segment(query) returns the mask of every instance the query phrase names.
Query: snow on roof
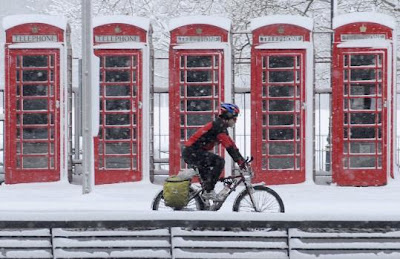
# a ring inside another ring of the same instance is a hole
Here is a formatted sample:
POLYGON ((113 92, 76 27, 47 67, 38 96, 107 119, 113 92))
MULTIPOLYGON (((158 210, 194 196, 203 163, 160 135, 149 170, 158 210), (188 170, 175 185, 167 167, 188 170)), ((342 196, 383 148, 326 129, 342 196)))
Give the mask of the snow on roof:
POLYGON ((355 40, 343 42, 339 44, 338 45, 339 48, 389 48, 391 45, 391 41, 387 40, 377 39, 363 39, 361 40, 355 40))
POLYGON ((121 23, 135 26, 140 28, 146 31, 149 31, 150 25, 150 20, 147 18, 135 16, 119 15, 113 15, 109 16, 99 16, 94 18, 93 21, 93 27, 95 27, 107 24, 114 23, 121 23))
POLYGON ((226 31, 230 31, 231 29, 231 20, 227 18, 222 17, 208 16, 187 16, 183 17, 180 17, 171 19, 169 22, 169 30, 171 31, 179 27, 192 24, 203 24, 216 26, 226 30, 226 31))
POLYGON ((333 29, 335 29, 344 25, 352 23, 361 22, 368 22, 381 24, 393 29, 395 28, 395 22, 394 18, 388 15, 383 14, 374 12, 358 12, 356 13, 350 13, 342 15, 337 16, 333 18, 333 29))
POLYGON ((288 15, 271 15, 273 16, 269 16, 259 17, 251 20, 250 27, 252 31, 261 27, 270 25, 275 24, 287 24, 296 25, 307 29, 311 31, 313 28, 313 19, 306 17, 302 16, 288 15))
POLYGON ((267 43, 254 47, 257 49, 306 49, 312 47, 312 43, 308 42, 281 42, 277 43, 267 43))
POLYGON ((3 26, 4 30, 23 24, 28 23, 42 23, 51 25, 55 26, 64 30, 66 30, 67 23, 66 19, 62 16, 43 15, 35 14, 26 14, 22 15, 13 15, 7 16, 3 18, 3 26))
POLYGON ((207 42, 205 43, 187 43, 177 46, 172 47, 175 49, 223 49, 229 46, 229 44, 228 43, 218 42, 207 42))
POLYGON ((96 49, 142 49, 146 47, 147 45, 147 44, 139 42, 125 42, 121 43, 113 43, 97 45, 92 48, 96 49))

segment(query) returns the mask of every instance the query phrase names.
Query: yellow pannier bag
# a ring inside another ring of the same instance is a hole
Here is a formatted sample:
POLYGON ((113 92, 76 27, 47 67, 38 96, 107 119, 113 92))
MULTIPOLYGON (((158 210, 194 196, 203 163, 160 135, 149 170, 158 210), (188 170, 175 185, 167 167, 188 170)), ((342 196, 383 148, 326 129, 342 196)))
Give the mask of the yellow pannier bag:
POLYGON ((177 209, 181 209, 187 205, 189 201, 190 180, 184 179, 177 175, 173 176, 171 176, 167 178, 163 186, 163 195, 165 203, 168 206, 177 209))

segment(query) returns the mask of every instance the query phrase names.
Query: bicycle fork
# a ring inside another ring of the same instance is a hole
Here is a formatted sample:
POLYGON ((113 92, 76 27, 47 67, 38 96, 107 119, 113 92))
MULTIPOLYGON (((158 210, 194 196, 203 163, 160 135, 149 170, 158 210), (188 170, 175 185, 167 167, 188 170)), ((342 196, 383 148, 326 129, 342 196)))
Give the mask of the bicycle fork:
POLYGON ((245 186, 247 190, 247 191, 249 194, 250 200, 255 211, 258 212, 260 211, 258 207, 257 209, 257 205, 256 203, 253 195, 254 193, 254 189, 252 185, 250 184, 246 184, 245 182, 245 186))

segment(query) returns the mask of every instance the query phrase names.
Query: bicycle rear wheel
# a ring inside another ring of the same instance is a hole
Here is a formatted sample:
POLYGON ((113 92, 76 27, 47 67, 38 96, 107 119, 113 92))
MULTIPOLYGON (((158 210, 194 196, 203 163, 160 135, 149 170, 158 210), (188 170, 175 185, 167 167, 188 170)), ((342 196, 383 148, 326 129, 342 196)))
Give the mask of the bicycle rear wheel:
MULTIPOLYGON (((172 211, 176 210, 185 211, 193 211, 204 210, 204 204, 201 199, 198 195, 191 199, 188 204, 184 207, 179 209, 173 208, 166 205, 163 196, 163 191, 161 190, 154 199, 152 205, 152 210, 172 211)), ((190 195, 194 194, 194 189, 190 187, 190 195)))
MULTIPOLYGON (((260 185, 258 186, 254 186, 254 191, 253 196, 254 202, 256 206, 259 211, 257 212, 266 213, 284 213, 284 205, 282 200, 276 192, 269 188, 265 186, 260 185)), ((235 201, 233 207, 233 211, 242 212, 256 212, 253 205, 249 194, 247 189, 244 189, 238 196, 235 201)))

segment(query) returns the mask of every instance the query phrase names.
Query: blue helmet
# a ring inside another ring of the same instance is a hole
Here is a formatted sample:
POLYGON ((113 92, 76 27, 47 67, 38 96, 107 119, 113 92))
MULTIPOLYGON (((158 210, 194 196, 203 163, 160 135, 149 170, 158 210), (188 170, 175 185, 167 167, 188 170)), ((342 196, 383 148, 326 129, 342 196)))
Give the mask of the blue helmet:
POLYGON ((220 112, 219 116, 224 119, 230 119, 235 118, 239 115, 240 111, 238 106, 236 104, 226 103, 222 103, 220 107, 220 112))

